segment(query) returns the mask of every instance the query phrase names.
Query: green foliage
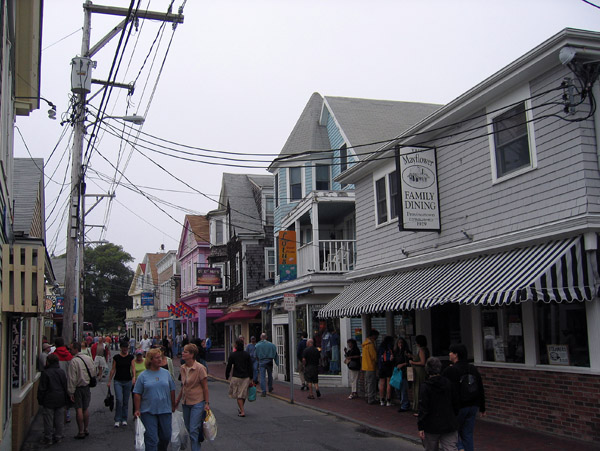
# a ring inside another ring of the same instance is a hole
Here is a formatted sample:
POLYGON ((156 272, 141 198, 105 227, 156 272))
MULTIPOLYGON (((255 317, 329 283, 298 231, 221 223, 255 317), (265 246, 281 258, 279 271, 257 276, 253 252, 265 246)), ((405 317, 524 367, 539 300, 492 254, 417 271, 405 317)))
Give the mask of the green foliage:
POLYGON ((124 326, 123 322, 124 318, 116 309, 112 307, 107 307, 103 312, 102 320, 100 321, 99 328, 107 333, 112 333, 117 331, 119 326, 124 326))
POLYGON ((126 308, 130 307, 131 299, 128 294, 134 273, 126 264, 134 260, 129 253, 125 252, 121 246, 110 243, 106 243, 95 247, 86 246, 84 257, 85 270, 84 297, 84 320, 93 323, 96 330, 99 326, 112 329, 124 324, 126 308))

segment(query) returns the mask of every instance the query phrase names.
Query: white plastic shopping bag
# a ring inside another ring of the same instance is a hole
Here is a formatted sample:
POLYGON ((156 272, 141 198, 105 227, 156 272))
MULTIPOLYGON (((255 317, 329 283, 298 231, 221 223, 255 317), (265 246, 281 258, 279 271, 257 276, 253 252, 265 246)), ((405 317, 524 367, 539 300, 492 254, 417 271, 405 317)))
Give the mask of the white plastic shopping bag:
POLYGON ((216 419, 212 410, 208 410, 205 419, 203 423, 203 430, 205 438, 211 441, 215 440, 217 433, 217 424, 216 419))
POLYGON ((171 445, 172 451, 182 451, 188 448, 189 439, 189 435, 187 430, 185 426, 183 415, 181 411, 176 410, 172 415, 172 426, 171 445))
POLYGON ((140 418, 136 418, 135 421, 135 451, 145 451, 144 436, 145 428, 140 418))

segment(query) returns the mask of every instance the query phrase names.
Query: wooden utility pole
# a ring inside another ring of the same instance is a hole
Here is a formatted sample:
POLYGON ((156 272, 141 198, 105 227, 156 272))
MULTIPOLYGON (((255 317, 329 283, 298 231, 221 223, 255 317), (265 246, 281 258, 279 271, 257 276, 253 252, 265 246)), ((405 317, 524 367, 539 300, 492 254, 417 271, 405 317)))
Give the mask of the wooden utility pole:
MULTIPOLYGON (((69 217, 67 227, 65 284, 62 337, 68 345, 74 339, 81 340, 82 336, 83 316, 83 291, 82 287, 84 271, 83 252, 85 230, 84 225, 84 219, 85 213, 83 203, 85 192, 84 173, 82 165, 82 158, 84 145, 87 93, 85 89, 79 89, 75 91, 76 103, 74 107, 74 137, 72 154, 71 187, 69 207, 69 217), (75 334, 73 328, 73 323, 79 324, 75 334), (74 307, 78 302, 77 315, 74 314, 74 307)), ((125 8, 95 5, 89 0, 83 4, 84 14, 84 21, 81 51, 81 56, 88 59, 95 54, 116 35, 126 27, 127 23, 136 19, 145 19, 156 20, 176 24, 183 23, 184 17, 181 10, 179 14, 144 11, 131 11, 125 8), (126 17, 123 21, 90 49, 91 27, 91 13, 107 14, 126 17)), ((91 67, 87 76, 91 77, 91 67)), ((104 89, 111 83, 106 83, 104 89)))

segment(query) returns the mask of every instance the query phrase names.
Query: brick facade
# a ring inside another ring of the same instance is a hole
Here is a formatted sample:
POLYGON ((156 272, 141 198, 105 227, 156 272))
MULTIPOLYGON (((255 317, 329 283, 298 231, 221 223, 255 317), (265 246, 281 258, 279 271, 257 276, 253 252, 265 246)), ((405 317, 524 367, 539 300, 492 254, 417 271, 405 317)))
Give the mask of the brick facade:
POLYGON ((518 369, 478 367, 483 379, 486 392, 486 407, 488 414, 487 419, 510 425, 586 441, 600 442, 600 377, 596 375, 577 374, 548 371, 531 371, 518 369))

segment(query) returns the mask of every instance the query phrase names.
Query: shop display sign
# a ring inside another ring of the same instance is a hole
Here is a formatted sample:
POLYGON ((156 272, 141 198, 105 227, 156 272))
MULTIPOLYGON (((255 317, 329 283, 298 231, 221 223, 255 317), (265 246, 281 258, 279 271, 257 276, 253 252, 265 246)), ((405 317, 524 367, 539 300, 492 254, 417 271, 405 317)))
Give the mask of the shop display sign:
POLYGON ((570 365, 569 356, 569 349, 568 345, 564 344, 552 344, 547 346, 548 361, 552 365, 561 365, 568 366, 570 365))

